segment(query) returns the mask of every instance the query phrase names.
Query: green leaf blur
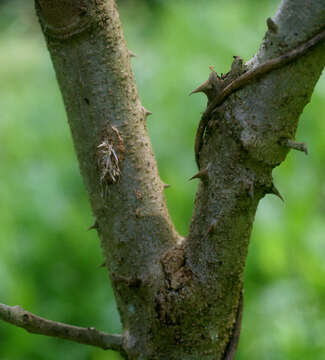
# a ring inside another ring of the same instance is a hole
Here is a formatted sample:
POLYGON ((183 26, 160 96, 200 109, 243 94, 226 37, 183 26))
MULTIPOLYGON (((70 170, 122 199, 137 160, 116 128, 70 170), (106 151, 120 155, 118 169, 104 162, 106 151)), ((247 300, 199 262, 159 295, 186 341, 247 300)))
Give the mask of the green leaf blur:
MULTIPOLYGON (((0 3, 0 296, 0 302, 21 306, 44 317, 81 326, 94 326, 103 331, 119 332, 121 327, 107 273, 100 266, 102 259, 97 233, 86 230, 94 222, 79 172, 62 102, 45 44, 34 14, 32 1, 13 0, 0 3)), ((306 157, 303 153, 291 152, 286 162, 274 171, 275 182, 287 202, 268 196, 262 200, 257 213, 245 274, 245 305, 242 335, 237 360, 276 360, 325 359, 325 80, 323 76, 301 118, 296 140, 308 143, 310 155, 306 157)), ((279 1, 265 0, 196 1, 192 0, 119 0, 119 6, 124 30, 129 48, 138 55, 132 60, 143 105, 154 113, 147 121, 162 180, 172 186, 166 192, 169 209, 179 231, 186 236, 191 215, 197 182, 188 180, 195 172, 193 147, 195 130, 206 102, 202 95, 188 96, 190 91, 207 79, 210 64, 219 72, 228 71, 234 54, 247 60, 255 53, 266 29, 265 19, 274 14, 279 1)), ((120 359, 118 354, 60 340, 33 335, 0 321, 0 360, 53 360, 62 359, 97 360, 120 359)))

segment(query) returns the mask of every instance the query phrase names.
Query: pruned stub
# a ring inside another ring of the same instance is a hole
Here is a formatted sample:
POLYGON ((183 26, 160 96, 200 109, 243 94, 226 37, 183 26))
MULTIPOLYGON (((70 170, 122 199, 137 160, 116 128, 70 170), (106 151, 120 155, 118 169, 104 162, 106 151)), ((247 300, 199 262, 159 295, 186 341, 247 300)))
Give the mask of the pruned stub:
POLYGON ((99 173, 99 179, 101 186, 101 193, 104 198, 106 191, 108 185, 113 184, 117 182, 121 174, 121 167, 124 156, 124 145, 123 140, 119 132, 115 126, 108 125, 103 132, 103 136, 100 143, 97 147, 97 162, 99 173))
POLYGON ((92 20, 92 9, 91 2, 84 0, 58 0, 54 1, 42 0, 35 0, 36 8, 44 33, 53 38, 62 40, 66 40, 74 35, 79 34, 90 27, 92 20))

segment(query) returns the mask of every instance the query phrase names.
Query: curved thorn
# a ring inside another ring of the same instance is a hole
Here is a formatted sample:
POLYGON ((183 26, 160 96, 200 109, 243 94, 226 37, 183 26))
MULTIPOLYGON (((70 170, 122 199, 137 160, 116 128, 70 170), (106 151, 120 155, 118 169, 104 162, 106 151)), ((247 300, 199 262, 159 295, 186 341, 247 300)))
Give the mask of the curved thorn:
POLYGON ((144 114, 146 117, 153 114, 152 113, 152 112, 147 109, 143 106, 142 105, 142 109, 144 113, 144 114))
POLYGON ((164 189, 170 188, 172 186, 169 184, 165 184, 163 185, 164 189))
POLYGON ((189 179, 189 181, 197 178, 202 179, 207 177, 208 175, 208 167, 205 168, 201 170, 189 179))
POLYGON ((278 197, 284 202, 284 199, 278 190, 275 186, 276 185, 272 184, 272 189, 271 187, 270 193, 276 195, 278 197))
POLYGON ((88 230, 89 231, 95 229, 97 230, 99 227, 98 221, 96 219, 94 223, 94 224, 89 227, 88 230))
POLYGON ((133 52, 130 50, 128 50, 128 53, 131 58, 133 57, 137 57, 137 55, 133 52))
POLYGON ((191 96, 193 94, 202 92, 205 93, 212 88, 212 86, 209 80, 206 80, 205 82, 198 87, 192 91, 190 92, 189 96, 191 96))
POLYGON ((278 26, 277 25, 273 20, 273 19, 269 17, 266 21, 268 29, 271 33, 276 34, 277 34, 278 30, 278 26))

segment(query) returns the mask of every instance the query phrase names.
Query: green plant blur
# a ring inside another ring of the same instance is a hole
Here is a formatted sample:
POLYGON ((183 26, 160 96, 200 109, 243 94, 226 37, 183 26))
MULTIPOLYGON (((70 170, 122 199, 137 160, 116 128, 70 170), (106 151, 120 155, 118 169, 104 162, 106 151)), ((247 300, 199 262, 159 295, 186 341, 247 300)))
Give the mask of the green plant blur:
MULTIPOLYGON (((34 15, 32 1, 12 0, 0 3, 0 297, 0 302, 21 306, 40 315, 55 320, 83 326, 93 326, 108 332, 120 332, 119 318, 106 271, 100 267, 102 257, 96 233, 87 231, 93 220, 84 187, 81 180, 61 98, 43 38, 34 15)), ((308 143, 310 155, 292 151, 283 165, 274 171, 275 181, 286 201, 282 203, 278 198, 267 196, 260 204, 252 237, 245 276, 245 308, 238 360, 276 360, 325 359, 325 100, 325 77, 318 84, 311 100, 301 118, 296 140, 308 143)), ((214 65, 217 72, 228 72, 233 55, 240 55, 247 61, 256 51, 266 29, 265 19, 275 13, 279 1, 265 0, 198 1, 194 0, 119 0, 119 6, 123 25, 129 48, 138 55, 132 61, 143 104, 154 113, 147 122, 163 181, 172 185, 166 192, 167 201, 178 230, 185 236, 189 225, 197 183, 187 181, 195 172, 193 148, 195 130, 206 101, 202 95, 188 96, 189 92, 205 80, 209 73, 208 65, 214 65)), ((63 360, 67 359, 94 360, 120 359, 118 354, 61 340, 33 335, 0 321, 0 360, 63 360)))

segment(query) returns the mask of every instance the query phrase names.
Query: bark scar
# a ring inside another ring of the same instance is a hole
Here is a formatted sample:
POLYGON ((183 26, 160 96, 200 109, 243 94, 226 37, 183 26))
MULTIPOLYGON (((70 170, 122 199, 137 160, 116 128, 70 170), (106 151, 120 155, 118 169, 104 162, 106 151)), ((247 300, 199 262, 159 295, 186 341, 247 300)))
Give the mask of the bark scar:
POLYGON ((36 0, 35 3, 36 10, 42 27, 45 34, 53 38, 63 40, 68 39, 77 34, 79 34, 88 29, 92 24, 92 11, 90 3, 84 0, 73 1, 69 0, 58 0, 54 1, 42 0, 36 0))

